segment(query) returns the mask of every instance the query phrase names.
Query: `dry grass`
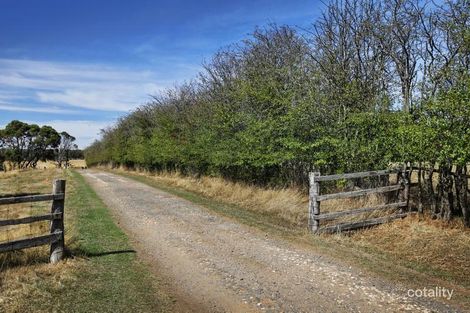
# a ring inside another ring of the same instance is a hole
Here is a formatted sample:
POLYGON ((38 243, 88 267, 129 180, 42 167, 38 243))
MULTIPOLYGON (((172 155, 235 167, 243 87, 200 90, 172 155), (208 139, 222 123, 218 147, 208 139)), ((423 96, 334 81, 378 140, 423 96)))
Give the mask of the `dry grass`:
POLYGON ((70 160, 70 166, 73 168, 82 168, 87 167, 86 161, 83 159, 73 159, 75 160, 70 160))
MULTIPOLYGON (((39 169, 44 170, 48 170, 57 168, 56 163, 53 161, 39 161, 37 164, 36 168, 39 169)), ((83 159, 75 159, 69 161, 71 169, 72 168, 79 168, 86 167, 86 161, 83 159)), ((4 169, 8 172, 12 171, 16 171, 13 166, 10 162, 4 162, 3 165, 4 165, 4 169)))
MULTIPOLYGON (((425 217, 414 216, 376 227, 348 234, 321 236, 326 241, 340 244, 341 246, 380 254, 395 264, 401 264, 416 269, 435 273, 439 277, 447 278, 451 281, 466 286, 470 285, 468 274, 470 259, 470 230, 464 228, 460 220, 455 220, 450 223, 425 217)), ((181 188, 226 203, 235 204, 241 208, 257 212, 264 215, 273 215, 298 228, 305 228, 307 223, 308 196, 295 189, 268 189, 231 182, 215 177, 203 177, 199 178, 187 177, 174 173, 152 174, 140 171, 139 175, 147 176, 165 185, 181 188)), ((346 210, 354 208, 383 204, 384 198, 374 195, 369 197, 333 200, 322 202, 322 212, 329 212, 346 210)), ((371 218, 390 213, 385 211, 355 215, 353 219, 371 218)), ((341 221, 351 220, 351 217, 347 217, 341 221)))
POLYGON ((39 161, 37 164, 37 169, 54 169, 58 166, 56 166, 55 162, 51 161, 39 161))
POLYGON ((442 276, 446 277, 455 282, 461 283, 465 286, 470 287, 470 279, 468 275, 470 264, 470 230, 465 228, 461 220, 454 220, 448 223, 438 220, 434 220, 429 217, 410 216, 405 219, 397 221, 354 233, 350 236, 337 236, 336 239, 352 243, 367 248, 371 248, 386 253, 394 259, 407 261, 416 266, 426 267, 435 271, 442 276))
MULTIPOLYGON (((64 178, 64 173, 59 170, 29 170, 27 171, 13 171, 4 173, 0 173, 0 196, 11 195, 25 193, 51 193, 53 179, 58 178, 64 178)), ((48 248, 44 246, 5 254, 0 254, 0 271, 3 271, 5 267, 12 267, 20 265, 32 264, 37 261, 42 262, 47 256, 48 248)), ((35 236, 48 233, 49 231, 49 225, 48 221, 43 221, 30 224, 1 227, 0 236, 0 242, 35 236)), ((26 203, 0 206, 0 219, 11 219, 24 217, 34 215, 49 213, 51 204, 50 202, 38 202, 34 203, 26 203)), ((68 232, 68 238, 73 232, 68 232)))
MULTIPOLYGON (((54 265, 46 263, 39 263, 37 259, 31 259, 29 266, 21 266, 0 271, 0 310, 5 309, 1 312, 24 312, 25 304, 30 300, 36 298, 45 301, 49 301, 51 306, 57 301, 51 294, 51 292, 59 293, 64 287, 64 285, 72 284, 77 278, 77 273, 84 264, 84 260, 80 259, 60 263, 54 265), (44 281, 47 281, 47 288, 44 288, 44 281)), ((55 312, 51 310, 33 310, 36 312, 55 312)), ((44 254, 38 253, 38 257, 44 254)))

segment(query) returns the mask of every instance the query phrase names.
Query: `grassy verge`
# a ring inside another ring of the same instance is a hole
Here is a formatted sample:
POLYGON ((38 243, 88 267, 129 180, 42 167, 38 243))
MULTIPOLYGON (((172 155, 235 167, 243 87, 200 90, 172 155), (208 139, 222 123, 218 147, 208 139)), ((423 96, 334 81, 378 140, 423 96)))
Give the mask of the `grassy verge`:
MULTIPOLYGON (((245 224, 255 227, 273 235, 282 237, 298 244, 305 245, 320 252, 342 260, 348 264, 357 266, 376 275, 417 288, 431 288, 438 286, 454 289, 456 294, 451 303, 461 303, 465 306, 470 304, 470 280, 468 274, 470 259, 470 232, 463 229, 459 223, 449 225, 423 218, 409 218, 367 230, 356 232, 351 235, 333 235, 311 236, 300 223, 295 223, 296 218, 283 218, 277 211, 272 209, 271 201, 266 200, 266 195, 272 194, 275 201, 287 206, 287 201, 277 198, 279 194, 274 195, 275 191, 259 191, 252 187, 235 186, 227 181, 225 189, 218 178, 212 182, 181 177, 173 177, 166 175, 158 176, 141 173, 116 170, 114 172, 168 192, 203 206, 214 212, 236 219, 245 224), (236 193, 240 193, 239 199, 234 198, 236 193)), ((304 215, 306 215, 306 200, 294 199, 294 206, 303 205, 304 215)), ((298 197, 294 192, 281 191, 282 197, 291 196, 298 197)), ((294 208, 292 216, 296 216, 298 208, 294 208)))
MULTIPOLYGON (((46 256, 41 259, 23 258, 23 262, 18 261, 12 266, 8 257, 4 257, 2 269, 0 273, 0 312, 162 312, 170 310, 171 299, 164 293, 159 290, 159 282, 154 280, 145 266, 138 262, 126 236, 114 223, 106 207, 78 173, 70 172, 65 174, 68 181, 66 204, 66 242, 72 257, 57 265, 46 264, 47 257, 47 247, 41 248, 35 253, 46 256)), ((33 171, 20 174, 22 180, 29 179, 29 184, 39 181, 48 186, 52 175, 47 171, 33 171)), ((30 249, 14 253, 19 255, 30 253, 35 249, 30 249)))

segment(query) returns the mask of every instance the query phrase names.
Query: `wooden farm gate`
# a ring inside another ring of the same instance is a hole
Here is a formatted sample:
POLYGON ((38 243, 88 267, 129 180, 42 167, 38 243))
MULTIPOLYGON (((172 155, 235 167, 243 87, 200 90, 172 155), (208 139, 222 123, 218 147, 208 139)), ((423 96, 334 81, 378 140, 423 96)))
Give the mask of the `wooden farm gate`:
POLYGON ((24 239, 9 241, 0 243, 0 252, 6 252, 44 245, 50 244, 50 262, 55 263, 62 259, 64 255, 64 210, 65 192, 66 180, 54 180, 52 190, 52 194, 17 196, 0 198, 0 205, 36 202, 45 201, 52 201, 51 212, 48 214, 31 216, 14 219, 0 220, 0 232, 1 227, 24 224, 34 223, 34 222, 50 220, 50 234, 24 239))
POLYGON ((309 173, 309 229, 315 233, 329 233, 345 231, 381 224, 395 219, 404 217, 408 214, 409 200, 409 190, 410 184, 407 172, 395 170, 383 170, 379 171, 360 172, 344 174, 321 176, 320 172, 313 172, 309 173), (329 213, 321 213, 321 205, 322 201, 334 199, 341 199, 364 196, 376 193, 388 193, 388 192, 398 191, 398 198, 396 202, 392 203, 386 203, 379 205, 329 213), (378 177, 392 174, 397 173, 397 183, 393 185, 329 194, 321 194, 321 182, 370 177, 378 177), (352 222, 331 224, 322 227, 322 221, 329 221, 350 215, 355 215, 382 210, 390 210, 395 208, 400 212, 386 216, 352 222))

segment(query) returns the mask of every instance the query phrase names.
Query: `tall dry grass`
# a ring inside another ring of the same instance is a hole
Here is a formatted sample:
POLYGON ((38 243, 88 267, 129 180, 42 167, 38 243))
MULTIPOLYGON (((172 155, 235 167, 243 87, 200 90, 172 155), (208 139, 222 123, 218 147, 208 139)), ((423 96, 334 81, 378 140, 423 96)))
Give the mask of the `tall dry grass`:
MULTIPOLYGON (((64 178, 64 171, 53 169, 47 170, 39 170, 13 171, 0 173, 0 197, 5 196, 9 196, 17 194, 34 193, 43 194, 52 192, 52 181, 56 178, 64 178)), ((42 246, 13 252, 0 254, 0 272, 7 268, 35 263, 39 263, 47 261, 48 255, 48 246, 42 246)), ((3 242, 32 237, 49 233, 49 221, 34 222, 36 223, 0 227, 0 242, 3 242)), ((45 202, 25 203, 0 206, 0 219, 13 219, 35 215, 50 213, 51 201, 45 202)))
POLYGON ((342 236, 334 238, 348 244, 353 243, 366 249, 373 249, 390 255, 391 259, 409 262, 423 270, 433 270, 437 274, 455 283, 461 284, 470 289, 470 229, 464 227, 462 220, 456 219, 449 222, 433 219, 429 216, 414 215, 406 218, 365 230, 356 232, 349 236, 342 236))

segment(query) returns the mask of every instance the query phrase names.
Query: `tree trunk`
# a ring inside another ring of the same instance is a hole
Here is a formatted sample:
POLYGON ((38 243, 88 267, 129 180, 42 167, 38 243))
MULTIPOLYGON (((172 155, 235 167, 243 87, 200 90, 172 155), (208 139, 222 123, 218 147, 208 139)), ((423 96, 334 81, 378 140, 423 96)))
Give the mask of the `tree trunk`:
POLYGON ((434 172, 435 162, 431 162, 430 167, 427 172, 427 177, 425 181, 426 183, 426 193, 430 208, 430 211, 435 217, 438 213, 438 208, 437 204, 438 202, 438 195, 435 191, 433 185, 433 178, 434 172))
POLYGON ((453 205, 453 181, 451 171, 451 165, 447 164, 441 166, 440 176, 440 180, 441 202, 441 208, 440 217, 445 219, 450 220, 454 212, 453 205))
POLYGON ((455 179, 455 212, 453 212, 457 215, 462 215, 462 200, 463 194, 462 190, 463 188, 465 192, 464 183, 465 179, 463 176, 463 166, 458 165, 456 166, 455 179))

